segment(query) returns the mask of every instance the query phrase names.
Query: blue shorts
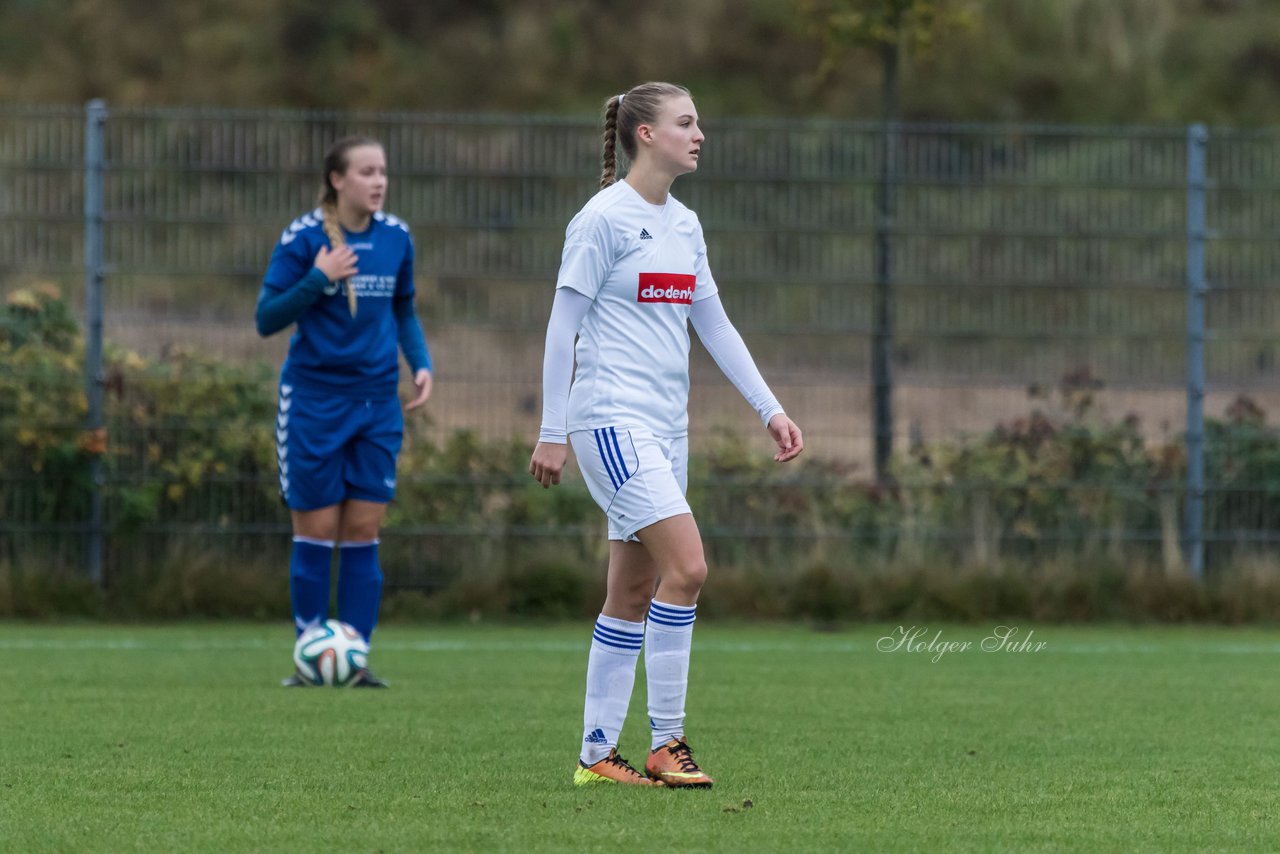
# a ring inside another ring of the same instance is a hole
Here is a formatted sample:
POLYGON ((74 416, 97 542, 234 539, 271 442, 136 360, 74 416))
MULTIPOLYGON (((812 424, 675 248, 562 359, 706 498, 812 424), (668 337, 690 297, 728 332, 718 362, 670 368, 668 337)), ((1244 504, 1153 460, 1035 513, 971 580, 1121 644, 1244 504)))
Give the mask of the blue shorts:
POLYGON ((396 461, 403 439, 403 415, 398 398, 371 400, 345 398, 332 395, 307 395, 283 383, 279 389, 276 437, 281 494, 290 510, 307 511, 339 504, 348 498, 386 504, 394 498, 396 461))

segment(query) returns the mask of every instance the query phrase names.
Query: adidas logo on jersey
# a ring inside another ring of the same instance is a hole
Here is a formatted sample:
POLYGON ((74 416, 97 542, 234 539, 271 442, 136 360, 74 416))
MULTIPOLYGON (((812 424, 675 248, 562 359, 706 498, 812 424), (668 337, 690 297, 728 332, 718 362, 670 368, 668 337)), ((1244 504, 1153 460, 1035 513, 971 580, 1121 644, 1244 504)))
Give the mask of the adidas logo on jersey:
POLYGON ((689 274, 659 273, 640 273, 637 301, 641 303, 666 303, 691 305, 696 284, 696 276, 689 274))
POLYGON ((646 231, 648 230, 642 228, 641 233, 640 231, 639 239, 644 240, 648 240, 652 239, 650 234, 646 231))

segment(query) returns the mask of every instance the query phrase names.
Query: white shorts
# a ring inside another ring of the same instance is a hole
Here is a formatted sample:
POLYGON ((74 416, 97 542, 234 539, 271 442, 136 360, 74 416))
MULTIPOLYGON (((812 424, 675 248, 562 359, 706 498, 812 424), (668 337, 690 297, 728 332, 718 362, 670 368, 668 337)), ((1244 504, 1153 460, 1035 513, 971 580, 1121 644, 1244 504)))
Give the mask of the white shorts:
POLYGON ((568 434, 576 458, 591 495, 607 516, 609 540, 638 541, 635 532, 664 519, 691 512, 685 496, 687 486, 688 436, 671 439, 656 437, 644 428, 605 427, 568 434))

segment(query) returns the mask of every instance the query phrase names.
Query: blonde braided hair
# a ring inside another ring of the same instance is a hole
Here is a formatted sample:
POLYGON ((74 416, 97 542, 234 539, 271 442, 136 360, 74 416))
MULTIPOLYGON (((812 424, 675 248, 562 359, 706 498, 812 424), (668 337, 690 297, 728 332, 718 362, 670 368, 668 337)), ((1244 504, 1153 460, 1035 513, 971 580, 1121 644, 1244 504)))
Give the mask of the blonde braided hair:
MULTIPOLYGON (((321 205, 322 219, 322 226, 331 246, 331 251, 336 251, 346 245, 345 237, 338 221, 336 202, 322 201, 321 205)), ((350 313, 353 318, 357 315, 357 296, 354 288, 348 281, 346 289, 347 299, 350 313)))
MULTIPOLYGON (((347 244, 339 221, 337 209, 337 192, 331 182, 330 177, 332 173, 345 174, 349 164, 349 153, 352 149, 365 146, 382 146, 377 140, 362 136, 349 136, 336 141, 326 155, 324 161, 323 183, 319 198, 319 204, 322 216, 322 227, 329 240, 331 251, 337 251, 347 244)), ((354 287, 347 280, 346 288, 349 311, 353 319, 357 313, 357 296, 354 287)))
POLYGON ((607 101, 605 107, 605 119, 603 135, 603 165, 599 188, 603 189, 615 183, 617 179, 616 141, 617 137, 617 117, 624 95, 613 95, 607 101))

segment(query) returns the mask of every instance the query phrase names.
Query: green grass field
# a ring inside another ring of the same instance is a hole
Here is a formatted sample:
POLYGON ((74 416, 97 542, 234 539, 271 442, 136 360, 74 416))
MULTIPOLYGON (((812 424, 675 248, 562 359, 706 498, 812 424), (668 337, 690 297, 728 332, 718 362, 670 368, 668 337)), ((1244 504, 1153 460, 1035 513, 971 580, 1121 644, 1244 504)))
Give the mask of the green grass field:
MULTIPOLYGON (((708 851, 1275 850, 1280 847, 1278 633, 1262 629, 1033 627, 1040 651, 984 652, 978 647, 995 626, 927 626, 919 639, 974 644, 934 660, 934 652, 876 649, 897 625, 819 634, 799 626, 698 625, 695 635, 688 731, 702 765, 719 780, 712 791, 576 789, 569 782, 577 751, 589 624, 550 627, 388 626, 378 631, 372 660, 392 690, 280 689, 277 681, 289 671, 289 626, 188 624, 161 627, 0 624, 0 851, 459 850, 615 851, 645 849, 708 851)), ((647 747, 642 663, 621 752, 639 765, 647 747)))

